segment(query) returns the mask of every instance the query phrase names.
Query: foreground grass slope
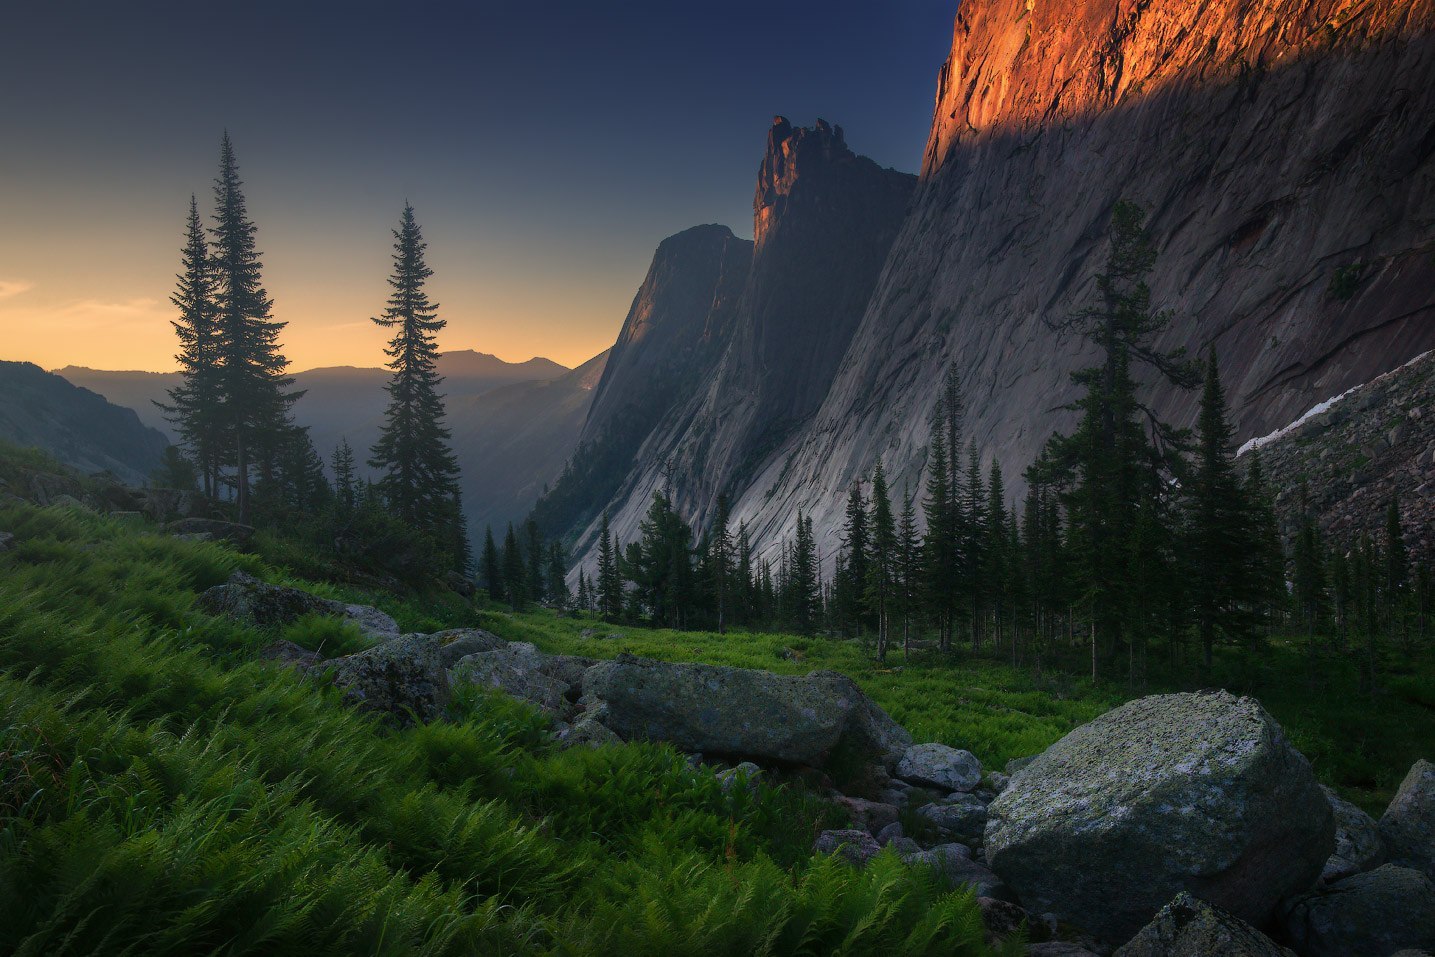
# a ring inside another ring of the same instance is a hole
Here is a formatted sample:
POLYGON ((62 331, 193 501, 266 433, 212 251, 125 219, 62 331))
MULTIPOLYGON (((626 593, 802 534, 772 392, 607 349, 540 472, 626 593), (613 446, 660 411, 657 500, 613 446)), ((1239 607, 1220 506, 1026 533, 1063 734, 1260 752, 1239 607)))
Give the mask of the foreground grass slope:
MULTIPOLYGON (((917 652, 906 662, 897 651, 883 667, 861 643, 778 634, 681 632, 610 625, 588 617, 572 619, 545 612, 518 614, 490 610, 481 614, 484 626, 510 639, 528 640, 547 652, 609 657, 626 653, 676 661, 696 661, 793 673, 826 668, 847 674, 921 741, 939 741, 975 752, 989 768, 1000 770, 1009 759, 1038 753, 1077 726, 1132 697, 1163 691, 1194 690, 1201 685, 1157 676, 1147 688, 1133 688, 1120 681, 1098 683, 1053 671, 1042 677, 970 654, 942 655, 933 650, 917 652)), ((1295 639, 1277 639, 1245 652, 1227 648, 1208 684, 1256 697, 1278 719, 1293 742, 1311 761, 1320 779, 1378 816, 1415 760, 1428 756, 1435 735, 1435 667, 1427 649, 1415 657, 1390 658, 1385 666, 1386 681, 1374 696, 1360 689, 1359 656, 1341 654, 1295 639)))
MULTIPOLYGON (((238 567, 276 580, 286 573, 222 546, 180 541, 81 511, 0 506, 0 524, 17 542, 0 560, 0 950, 20 954, 358 953, 395 954, 985 953, 979 916, 969 893, 943 892, 930 876, 884 856, 863 872, 808 853, 814 831, 831 822, 832 809, 792 789, 723 789, 670 748, 650 745, 559 751, 536 714, 503 698, 462 694, 451 721, 395 732, 342 705, 334 692, 257 658, 273 636, 197 613, 194 596, 238 567)), ((409 628, 465 624, 474 612, 443 598, 422 602, 383 602, 409 628)), ((282 636, 333 653, 359 645, 356 631, 311 619, 292 626, 282 636)))

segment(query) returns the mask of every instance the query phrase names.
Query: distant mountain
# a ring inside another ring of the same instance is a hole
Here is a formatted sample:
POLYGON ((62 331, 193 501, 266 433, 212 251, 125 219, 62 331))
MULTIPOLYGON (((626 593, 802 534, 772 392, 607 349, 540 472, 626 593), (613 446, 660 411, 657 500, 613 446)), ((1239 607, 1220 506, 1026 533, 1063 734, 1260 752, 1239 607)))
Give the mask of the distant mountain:
POLYGON ((20 445, 36 446, 50 452, 63 463, 88 473, 107 471, 129 484, 142 484, 157 466, 169 442, 161 432, 145 426, 134 410, 110 403, 102 396, 28 363, 0 361, 0 437, 20 445))
MULTIPOLYGON (((438 360, 455 446, 462 467, 465 510, 477 529, 523 519, 546 483, 557 478, 577 442, 606 353, 572 370, 541 356, 514 364, 470 349, 442 353, 438 360)), ((326 460, 342 438, 356 449, 361 475, 368 475, 367 452, 378 436, 388 398, 384 387, 390 377, 387 369, 343 366, 317 368, 295 373, 296 388, 306 391, 294 408, 297 422, 308 428, 316 450, 326 460)), ((179 381, 177 373, 96 370, 72 366, 57 370, 56 375, 136 411, 141 420, 173 437, 173 429, 156 406, 179 381)))

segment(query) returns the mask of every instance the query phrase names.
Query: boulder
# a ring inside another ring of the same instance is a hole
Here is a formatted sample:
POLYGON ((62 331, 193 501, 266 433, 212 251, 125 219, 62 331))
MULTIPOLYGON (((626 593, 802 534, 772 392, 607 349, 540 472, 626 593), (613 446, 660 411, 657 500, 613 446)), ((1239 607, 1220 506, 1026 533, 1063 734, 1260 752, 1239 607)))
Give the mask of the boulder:
POLYGON ((568 696, 570 689, 569 685, 543 672, 542 667, 544 656, 529 643, 515 642, 503 648, 469 655, 459 660, 452 668, 453 679, 471 682, 500 690, 512 696, 529 702, 551 715, 562 717, 570 710, 568 696))
POLYGON ((989 945, 996 946, 1004 939, 1016 933, 1029 924, 1029 917, 1023 909, 1013 903, 995 898, 979 896, 976 901, 980 912, 986 939, 989 945))
POLYGON ((203 494, 192 490, 149 488, 135 490, 141 508, 153 521, 162 522, 171 519, 205 518, 209 515, 214 507, 203 494))
POLYGON ((279 640, 268 645, 259 652, 261 659, 293 667, 304 673, 324 660, 322 655, 287 640, 279 640))
POLYGON ((896 776, 908 782, 934 787, 946 791, 970 791, 980 783, 982 775, 981 765, 977 758, 969 752, 938 743, 916 744, 906 749, 896 769, 896 776))
POLYGON ((880 845, 885 846, 897 840, 904 839, 905 835, 903 825, 897 821, 882 827, 875 835, 880 845))
POLYGON ((936 846, 930 849, 904 855, 903 860, 910 865, 934 867, 949 888, 972 886, 977 897, 989 897, 1004 900, 1012 900, 1012 892, 1000 878, 988 868, 972 859, 970 849, 961 844, 951 843, 936 846))
POLYGON ((1421 949, 1435 948, 1435 885, 1420 871, 1387 863, 1372 871, 1354 875, 1297 900, 1287 908, 1283 918, 1284 931, 1302 957, 1345 957, 1349 955, 1388 955, 1404 948, 1421 949))
POLYGON ((216 519, 200 518, 185 518, 165 524, 164 532, 173 535, 209 534, 211 538, 241 544, 245 543, 253 536, 255 529, 251 526, 216 519))
POLYGON ((1332 789, 1322 786, 1335 818, 1335 851, 1327 861, 1321 875, 1322 882, 1332 883, 1346 877, 1372 869, 1382 863, 1385 855, 1384 847, 1377 823, 1361 809, 1339 797, 1332 789))
POLYGON ((434 633, 429 637, 440 645, 440 655, 446 668, 451 668, 461 659, 472 654, 497 650, 507 646, 508 642, 485 630, 475 629, 451 629, 434 633))
POLYGON ((854 827, 864 829, 875 835, 879 835, 886 828, 897 824, 899 812, 897 807, 887 804, 844 795, 835 799, 835 803, 844 808, 851 817, 854 827))
POLYGON ((826 670, 800 676, 779 675, 763 671, 706 665, 668 663, 625 655, 596 664, 585 671, 582 684, 584 700, 607 704, 606 724, 625 740, 642 739, 668 741, 683 750, 723 756, 748 758, 764 763, 857 769, 870 761, 893 767, 910 743, 910 735, 864 695, 849 678, 826 670))
POLYGON ((1097 952, 1079 943, 1064 941, 1046 941, 1028 945, 1025 952, 1028 957, 1098 957, 1097 952))
POLYGON ((1007 789, 989 806, 985 840, 988 861, 1031 911, 1050 912, 1112 943, 1128 940, 1181 891, 1188 891, 1257 926, 1267 921, 1279 900, 1312 887, 1334 847, 1333 814, 1306 761, 1287 741, 1277 723, 1252 699, 1212 692, 1153 696, 1130 702, 1071 732, 1013 777, 1007 789))
POLYGON ((1131 940, 1115 952, 1115 957, 1238 957, 1295 957, 1291 953, 1242 920, 1183 891, 1168 904, 1131 940))
POLYGON ((864 830, 846 829, 848 830, 826 830, 820 833, 813 845, 813 852, 817 854, 836 854, 855 866, 862 867, 881 852, 881 848, 871 834, 864 830))
POLYGON ((405 727, 416 721, 425 723, 441 717, 451 697, 451 689, 436 646, 426 635, 405 635, 355 654, 332 660, 326 665, 331 669, 334 683, 344 690, 344 699, 362 708, 383 714, 394 724, 405 727))
POLYGON ((557 735, 558 741, 565 747, 587 746, 594 747, 622 743, 622 739, 599 721, 597 716, 591 713, 584 713, 570 725, 561 728, 557 735))
POLYGON ((1379 829, 1391 862, 1422 871, 1435 880, 1435 766, 1423 758, 1413 765, 1379 822, 1379 829))
POLYGON ((206 613, 261 627, 283 627, 311 613, 345 618, 357 625, 363 635, 376 643, 399 637, 399 628, 391 617, 369 606, 345 603, 319 597, 298 589, 266 583, 242 571, 235 571, 225 584, 214 586, 199 596, 198 605, 206 613))
POLYGON ((929 804, 919 809, 917 813, 931 824, 944 839, 957 841, 970 846, 982 845, 988 815, 987 806, 977 796, 958 792, 943 800, 929 804))
POLYGON ((760 767, 750 762, 743 762, 735 767, 721 770, 717 772, 716 776, 722 788, 726 793, 741 784, 751 793, 756 793, 764 773, 760 767))
POLYGON ((475 582, 470 578, 458 572, 451 570, 445 574, 445 582, 448 587, 462 597, 471 599, 475 596, 477 589, 475 582))
POLYGON ((15 539, 13 534, 8 532, 0 531, 0 553, 6 552, 12 550, 15 546, 15 539))

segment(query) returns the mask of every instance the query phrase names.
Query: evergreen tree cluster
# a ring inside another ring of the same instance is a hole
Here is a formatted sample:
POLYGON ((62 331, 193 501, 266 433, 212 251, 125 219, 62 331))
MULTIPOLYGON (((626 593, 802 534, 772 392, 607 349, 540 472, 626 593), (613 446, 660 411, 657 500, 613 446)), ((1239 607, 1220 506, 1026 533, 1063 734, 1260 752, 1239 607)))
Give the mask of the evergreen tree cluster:
POLYGON ((164 475, 200 486, 206 495, 231 504, 238 522, 307 530, 348 557, 366 556, 371 568, 418 581, 447 569, 462 572, 469 567, 469 548, 459 500, 458 468, 445 426, 435 336, 445 325, 423 288, 432 274, 424 259, 425 245, 411 206, 406 204, 394 240, 392 295, 377 324, 395 331, 386 352, 391 373, 386 421, 367 463, 381 476, 375 486, 361 485, 353 451, 345 440, 331 455, 332 480, 305 429, 295 425, 291 407, 303 394, 296 390, 278 337, 286 324, 273 319, 272 303, 263 286, 261 261, 232 142, 226 132, 221 142, 220 169, 214 187, 213 226, 204 227, 196 198, 191 197, 173 302, 181 381, 162 406, 179 433, 186 463, 170 457, 164 475))

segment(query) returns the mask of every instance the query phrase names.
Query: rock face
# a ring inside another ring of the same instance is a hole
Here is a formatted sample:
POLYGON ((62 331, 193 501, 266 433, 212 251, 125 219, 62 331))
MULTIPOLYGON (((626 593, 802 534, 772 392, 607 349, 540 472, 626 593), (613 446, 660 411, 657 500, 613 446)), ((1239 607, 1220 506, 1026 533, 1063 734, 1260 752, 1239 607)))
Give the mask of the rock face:
POLYGON ((906 781, 921 785, 926 785, 949 791, 971 791, 981 781, 982 771, 980 761, 969 752, 937 743, 915 745, 907 749, 897 767, 896 776, 906 781))
POLYGON ((325 665, 332 670, 334 684, 343 689, 345 699, 363 709, 378 712, 397 725, 405 726, 414 722, 427 723, 442 716, 451 696, 451 690, 437 645, 428 635, 406 635, 358 653, 332 660, 325 665))
POLYGON ((688 752, 750 758, 761 762, 824 768, 836 762, 849 766, 870 762, 894 766, 911 737, 866 697, 848 677, 824 670, 801 676, 778 675, 762 671, 702 665, 674 664, 626 656, 594 665, 583 674, 583 700, 607 708, 603 723, 625 740, 642 739, 667 741, 688 752))
POLYGON ((1379 829, 1392 862, 1423 871, 1428 876, 1435 880, 1435 765, 1422 759, 1413 766, 1379 822, 1379 829))
POLYGON ((1302 957, 1346 957, 1350 955, 1388 955, 1405 948, 1435 949, 1435 885, 1419 871, 1388 864, 1366 873, 1355 875, 1296 902, 1283 918, 1286 932, 1302 957))
POLYGON ((1116 951, 1115 957, 1210 957, 1215 954, 1224 957, 1293 957, 1290 951, 1276 944, 1263 934, 1243 921, 1188 894, 1183 892, 1157 914, 1154 920, 1139 932, 1133 939, 1116 951))
POLYGON ((1342 799, 1330 788, 1322 786, 1335 818, 1335 851, 1324 866, 1321 876, 1323 882, 1332 883, 1354 874, 1372 869, 1384 861, 1385 851, 1380 832, 1375 821, 1361 809, 1342 799))
MULTIPOLYGON (((819 409, 803 429, 768 452, 733 503, 733 522, 746 521, 759 554, 773 559, 799 507, 812 516, 823 554, 835 554, 844 493, 881 455, 891 485, 921 487, 928 420, 945 367, 957 369, 969 399, 967 430, 984 454, 1017 481, 1053 429, 1069 427, 1070 371, 1090 358, 1047 328, 1089 301, 1112 205, 1123 196, 1146 207, 1159 258, 1152 280, 1153 303, 1175 315, 1161 346, 1217 347, 1240 442, 1286 424, 1316 404, 1435 346, 1435 285, 1429 282, 1435 221, 1435 3, 1419 0, 1353 5, 1334 0, 1144 1, 963 0, 957 13, 951 55, 940 73, 933 123, 917 194, 857 331, 819 409)), ((1176 426, 1193 424, 1198 395, 1161 388, 1150 399, 1176 426)))
POLYGON ((1112 943, 1127 940, 1180 891, 1190 892, 1256 925, 1265 922, 1280 899, 1313 886, 1334 846, 1332 812, 1305 759, 1289 745, 1277 724, 1254 700, 1219 692, 1154 696, 1130 702, 1073 731, 1013 777, 1007 789, 991 804, 985 836, 988 862, 1032 912, 1050 912, 1112 943))
POLYGON ((368 606, 347 604, 319 597, 298 589, 268 584, 241 571, 235 571, 226 584, 214 586, 200 595, 198 605, 204 612, 263 627, 282 627, 310 614, 330 615, 345 618, 356 624, 364 635, 374 641, 387 641, 400 635, 398 627, 391 617, 368 606))

